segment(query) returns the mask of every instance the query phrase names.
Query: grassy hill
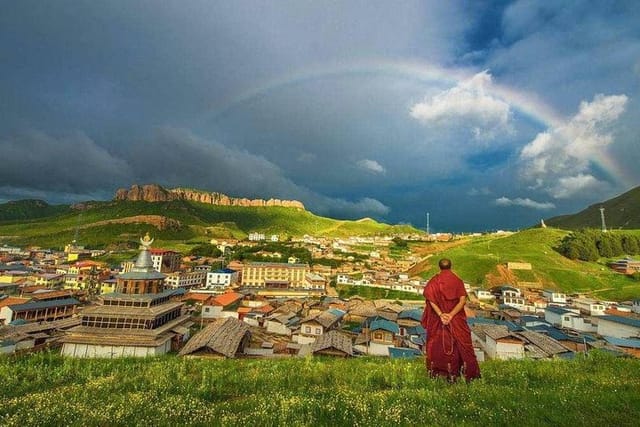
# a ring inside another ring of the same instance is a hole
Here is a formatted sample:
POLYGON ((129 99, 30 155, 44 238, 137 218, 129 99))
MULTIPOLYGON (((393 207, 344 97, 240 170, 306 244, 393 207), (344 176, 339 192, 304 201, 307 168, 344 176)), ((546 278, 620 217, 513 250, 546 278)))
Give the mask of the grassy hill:
POLYGON ((630 277, 616 273, 606 266, 606 260, 593 263, 578 261, 573 261, 562 256, 553 249, 569 231, 537 228, 525 230, 511 235, 490 235, 477 238, 468 238, 464 244, 457 243, 454 247, 441 249, 433 254, 429 264, 421 275, 426 279, 437 272, 437 260, 442 257, 447 257, 453 260, 453 268, 462 279, 473 285, 479 285, 487 288, 492 286, 508 283, 526 286, 530 283, 545 288, 558 289, 570 293, 591 293, 595 296, 617 300, 627 300, 640 297, 640 282, 630 277), (507 270, 503 265, 508 262, 524 262, 532 264, 532 270, 507 270))
POLYGON ((46 201, 30 199, 28 200, 10 201, 0 205, 0 221, 21 220, 25 220, 48 217, 54 216, 70 212, 71 208, 65 205, 49 205, 46 201))
POLYGON ((213 237, 244 238, 252 231, 283 236, 301 236, 305 234, 324 236, 368 235, 418 232, 413 227, 388 225, 371 220, 352 221, 336 220, 315 215, 308 211, 282 207, 254 207, 220 206, 180 200, 163 202, 126 201, 88 202, 73 208, 69 207, 42 211, 39 206, 29 210, 27 204, 21 204, 25 207, 20 214, 8 204, 0 205, 0 242, 22 245, 36 245, 61 248, 75 238, 83 245, 94 248, 102 248, 111 245, 131 243, 135 248, 137 239, 147 231, 154 235, 159 244, 168 247, 178 247, 185 244, 207 241, 213 237))
POLYGON ((583 228, 601 228, 601 224, 600 207, 605 208, 605 217, 607 228, 612 229, 640 229, 640 186, 621 195, 609 200, 594 204, 579 213, 555 217, 545 220, 545 223, 549 226, 572 230, 583 228))
POLYGON ((385 358, 330 359, 326 358, 250 359, 227 360, 217 359, 189 359, 167 356, 151 359, 89 360, 65 359, 56 354, 44 353, 18 358, 0 357, 0 374, 4 380, 0 392, 0 424, 7 426, 67 425, 71 426, 190 425, 261 426, 292 425, 298 426, 317 425, 321 426, 504 425, 532 426, 547 425, 636 425, 640 415, 640 360, 614 357, 608 354, 591 352, 588 356, 578 356, 574 361, 489 361, 481 364, 482 378, 470 384, 452 384, 426 377, 423 360, 392 360, 385 358))

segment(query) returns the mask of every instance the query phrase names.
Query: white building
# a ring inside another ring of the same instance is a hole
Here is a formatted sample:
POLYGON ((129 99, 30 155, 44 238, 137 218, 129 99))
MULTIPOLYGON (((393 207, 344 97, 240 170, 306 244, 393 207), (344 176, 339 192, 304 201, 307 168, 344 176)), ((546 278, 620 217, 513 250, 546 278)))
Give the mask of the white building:
POLYGON ((597 333, 602 336, 606 336, 618 338, 640 338, 640 320, 633 318, 611 315, 606 315, 598 317, 597 333))
POLYGON ((573 305, 577 308, 583 313, 593 316, 600 316, 605 314, 606 309, 605 305, 593 299, 587 298, 577 298, 573 300, 573 305))
POLYGON ((239 274, 237 271, 227 268, 219 269, 215 271, 208 272, 206 276, 206 288, 224 287, 225 288, 238 283, 239 278, 239 274))
POLYGON ((265 235, 264 233, 252 232, 253 233, 249 233, 248 240, 251 241, 264 241, 265 239, 265 235))
POLYGON ((567 302, 566 294, 556 291, 545 289, 547 290, 543 290, 543 297, 545 297, 549 303, 555 304, 562 305, 566 304, 567 302))
POLYGON ((183 288, 187 289, 195 287, 202 287, 205 281, 206 273, 199 271, 192 271, 190 272, 176 272, 167 274, 165 281, 165 285, 170 288, 176 289, 177 288, 183 288))
POLYGON ((592 323, 590 318, 585 318, 578 309, 573 309, 555 306, 548 306, 545 310, 545 320, 549 323, 557 327, 570 329, 582 332, 596 333, 597 329, 596 325, 592 323))
POLYGON ((475 293, 477 298, 480 299, 487 300, 491 300, 495 299, 495 297, 490 291, 479 289, 477 289, 473 292, 475 293))
POLYGON ((523 359, 525 356, 525 344, 524 340, 510 333, 507 327, 502 325, 474 325, 472 328, 472 333, 475 338, 481 345, 483 349, 489 358, 502 360, 513 359, 523 359))

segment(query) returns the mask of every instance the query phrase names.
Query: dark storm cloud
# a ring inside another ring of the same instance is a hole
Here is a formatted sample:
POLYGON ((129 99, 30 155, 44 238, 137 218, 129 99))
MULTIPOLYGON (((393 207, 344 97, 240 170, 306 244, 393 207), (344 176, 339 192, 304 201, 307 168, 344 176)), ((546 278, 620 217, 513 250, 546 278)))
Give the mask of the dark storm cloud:
POLYGON ((127 160, 138 182, 156 182, 168 186, 183 186, 185 182, 194 187, 202 189, 214 189, 232 196, 240 196, 256 198, 298 199, 315 212, 324 213, 340 213, 344 216, 357 218, 366 215, 380 216, 386 214, 390 209, 378 201, 367 197, 354 201, 349 201, 339 198, 327 197, 295 183, 285 175, 283 170, 265 158, 245 151, 227 147, 215 141, 206 140, 195 135, 188 130, 165 127, 157 130, 154 136, 147 140, 132 144, 120 154, 127 160))
POLYGON ((34 190, 84 194, 130 180, 132 176, 131 171, 126 162, 114 156, 104 148, 99 146, 91 139, 81 132, 55 137, 46 134, 40 131, 28 131, 12 137, 0 138, 0 151, 4 157, 3 165, 0 169, 0 181, 5 185, 34 190))
MULTIPOLYGON (((421 222, 428 208, 443 230, 447 225, 461 229, 516 226, 538 221, 539 207, 550 207, 549 192, 518 179, 524 172, 518 156, 542 134, 561 135, 584 102, 592 102, 597 94, 627 96, 626 109, 604 134, 611 136, 605 152, 594 152, 583 158, 584 169, 570 177, 565 187, 576 189, 589 176, 609 182, 598 196, 611 195, 639 179, 640 150, 635 147, 640 126, 639 2, 566 1, 562 2, 509 1, 499 2, 419 1, 394 2, 252 1, 65 1, 48 2, 26 0, 8 3, 0 17, 0 155, 12 161, 0 173, 0 198, 31 196, 63 200, 111 194, 116 187, 148 182, 225 192, 233 196, 297 198, 316 212, 341 217, 371 216, 391 222, 421 222), (494 90, 495 85, 528 95, 558 112, 558 124, 528 116, 494 90), (616 166, 609 177, 591 170, 592 159, 605 155, 616 166), (446 71, 431 77, 417 76, 404 63, 432 65, 446 71), (469 77, 484 72, 484 83, 469 86, 469 77), (397 68, 368 69, 360 64, 395 64, 397 68)), ((585 192, 575 191, 575 196, 554 200, 548 215, 570 212, 585 205, 585 192)))

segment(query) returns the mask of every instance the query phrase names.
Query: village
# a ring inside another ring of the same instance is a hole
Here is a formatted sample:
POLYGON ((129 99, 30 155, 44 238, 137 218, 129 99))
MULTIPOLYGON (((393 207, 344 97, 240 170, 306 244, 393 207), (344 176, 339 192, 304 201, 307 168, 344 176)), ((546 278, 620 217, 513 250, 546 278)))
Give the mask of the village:
MULTIPOLYGON (((73 241, 64 251, 0 246, 0 354, 21 354, 55 347, 68 357, 153 356, 172 352, 182 356, 251 357, 289 357, 315 355, 347 357, 366 355, 395 358, 422 357, 426 334, 420 322, 424 306, 422 294, 427 280, 412 273, 429 259, 407 251, 398 256, 390 256, 395 237, 357 237, 334 239, 305 236, 287 244, 308 250, 313 257, 338 261, 310 264, 276 251, 256 251, 251 261, 231 259, 232 252, 239 247, 255 247, 266 241, 278 243, 278 237, 253 232, 246 241, 212 240, 221 255, 215 258, 198 256, 152 247, 153 239, 148 235, 141 239, 138 257, 114 267, 97 260, 105 251, 87 250, 73 241), (361 296, 367 288, 382 290, 386 293, 400 291, 411 298, 368 299, 361 296), (355 289, 351 297, 339 297, 337 287, 355 289)), ((465 283, 469 298, 466 311, 478 360, 572 358, 575 354, 601 348, 616 354, 640 357, 640 300, 623 302, 601 301, 581 295, 567 295, 556 290, 507 283, 484 290, 465 283)), ((621 270, 637 270, 638 262, 625 258, 612 267, 621 270)), ((507 270, 532 269, 529 263, 507 262, 500 267, 507 270)), ((432 236, 446 241, 456 238, 452 235, 432 236)), ((411 240, 414 236, 405 236, 396 242, 411 240)))

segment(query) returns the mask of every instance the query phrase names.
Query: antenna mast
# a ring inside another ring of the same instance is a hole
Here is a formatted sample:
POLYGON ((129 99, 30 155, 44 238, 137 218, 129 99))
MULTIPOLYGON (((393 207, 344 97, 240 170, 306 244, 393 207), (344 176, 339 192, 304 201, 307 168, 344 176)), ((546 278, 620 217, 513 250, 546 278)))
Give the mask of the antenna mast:
POLYGON ((602 232, 606 233, 607 231, 604 212, 605 208, 603 207, 599 207, 601 219, 602 232))
POLYGON ((428 211, 426 214, 426 230, 428 237, 430 234, 430 228, 429 219, 430 215, 428 211))

